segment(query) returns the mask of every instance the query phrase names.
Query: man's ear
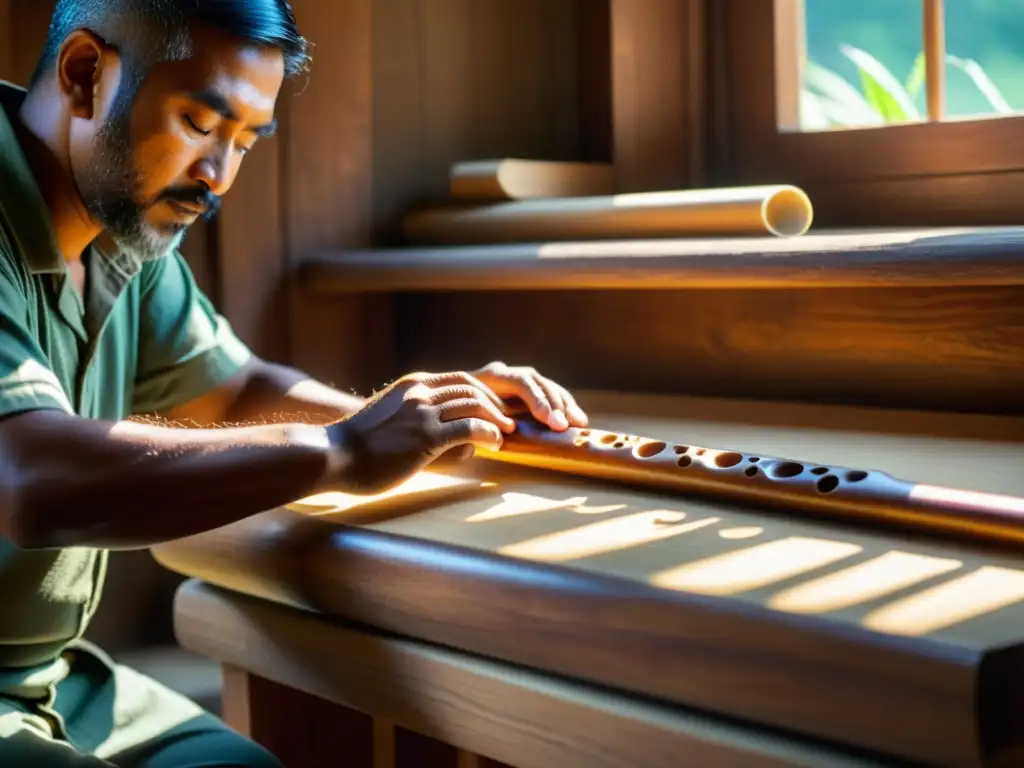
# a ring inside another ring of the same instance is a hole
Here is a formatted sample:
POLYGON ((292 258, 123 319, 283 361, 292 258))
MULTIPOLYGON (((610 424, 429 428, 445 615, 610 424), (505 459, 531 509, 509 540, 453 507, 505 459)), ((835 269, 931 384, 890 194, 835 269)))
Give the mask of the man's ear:
POLYGON ((116 50, 93 33, 87 30, 76 30, 66 38, 59 51, 56 66, 56 75, 58 88, 69 104, 72 117, 89 120, 93 118, 97 108, 98 88, 105 68, 119 65, 119 56, 116 50))

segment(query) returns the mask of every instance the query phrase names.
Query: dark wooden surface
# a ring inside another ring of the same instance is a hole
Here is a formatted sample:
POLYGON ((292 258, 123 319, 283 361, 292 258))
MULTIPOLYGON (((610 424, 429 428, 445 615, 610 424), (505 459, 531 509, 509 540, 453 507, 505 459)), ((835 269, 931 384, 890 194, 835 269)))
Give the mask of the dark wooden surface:
POLYGON ((346 295, 350 293, 513 290, 686 289, 873 288, 1024 285, 1024 227, 999 228, 951 228, 829 232, 816 231, 801 237, 700 238, 495 244, 471 246, 414 247, 326 252, 306 258, 301 265, 300 278, 303 289, 311 294, 346 295))
POLYGON ((222 716, 233 728, 269 749, 288 768, 327 768, 334 765, 343 765, 347 768, 380 768, 374 764, 374 723, 370 716, 303 693, 293 688, 253 675, 238 667, 226 666, 223 675, 222 716))
MULTIPOLYGON (((334 691, 342 701, 315 696, 289 684, 288 676, 279 668, 269 673, 285 682, 271 680, 227 663, 223 669, 224 719, 234 728, 270 750, 288 768, 491 768, 508 768, 502 764, 460 750, 453 746, 350 707, 353 695, 334 691)), ((203 612, 203 629, 209 630, 213 620, 227 618, 222 610, 231 604, 232 597, 189 584, 182 591, 178 601, 178 621, 182 634, 204 646, 210 639, 188 621, 189 612, 200 606, 214 611, 203 612)), ((224 626, 220 641, 233 634, 238 639, 237 621, 232 627, 224 626)), ((259 668, 265 659, 248 657, 241 661, 259 668)), ((337 665, 338 658, 328 660, 316 658, 315 663, 337 665)), ((277 623, 293 618, 289 613, 276 615, 277 623)), ((272 609, 261 613, 261 617, 274 616, 272 609)), ((236 604, 243 612, 250 605, 236 604)), ((342 638, 350 639, 351 630, 342 638)))
MULTIPOLYGON (((999 703, 1010 687, 1010 671, 1021 649, 1024 595, 1015 595, 1023 563, 1015 553, 691 499, 637 488, 602 486, 584 479, 513 472, 486 465, 478 477, 498 484, 444 501, 392 502, 383 513, 368 508, 323 514, 278 512, 156 550, 159 560, 174 570, 238 591, 297 605, 447 646, 851 745, 926 760, 977 763, 982 752, 1017 737, 998 719, 999 703), (850 598, 826 612, 785 609, 787 590, 821 588, 816 579, 870 562, 907 555, 922 562, 952 561, 951 570, 850 598), (663 586, 666 570, 732 552, 759 553, 760 547, 823 546, 836 556, 775 577, 740 559, 730 568, 753 575, 741 585, 679 589, 663 586), (972 618, 932 616, 927 630, 891 623, 892 604, 913 605, 928 588, 972 583, 979 568, 1010 591, 1009 605, 972 618), (648 535, 635 547, 587 550, 597 533, 582 526, 651 510, 686 514, 675 535, 648 535), (519 502, 507 493, 528 495, 534 513, 500 514, 519 502), (761 529, 742 541, 722 530, 761 529), (540 539, 562 533, 559 546, 540 539)), ((1016 471, 1024 430, 1019 420, 954 417, 939 436, 927 436, 928 416, 822 409, 803 412, 815 427, 758 426, 755 413, 733 404, 733 420, 701 419, 699 402, 686 418, 619 416, 594 420, 638 434, 705 445, 886 470, 903 479, 950 483, 961 479, 968 488, 1024 494, 1016 471), (829 414, 840 421, 847 428, 827 429, 829 414)))
POLYGON ((530 364, 569 387, 666 394, 785 400, 992 413, 1021 413, 1024 377, 1024 295, 1018 287, 993 288, 926 288, 630 291, 425 293, 402 295, 398 320, 398 367, 402 370, 446 370, 478 367, 485 360, 499 359, 511 364, 530 364))
MULTIPOLYGON (((1018 225, 1024 220, 1016 200, 1024 180, 1024 171, 1007 171, 1003 172, 938 175, 917 177, 824 181, 809 180, 802 185, 815 203, 817 223, 823 226, 941 226, 958 225, 991 226, 1018 225)), ((734 183, 756 183, 767 178, 775 179, 778 175, 739 174, 731 178, 734 183)), ((796 179, 798 175, 786 173, 786 180, 796 179)))
POLYGON ((384 768, 672 768, 680 765, 746 767, 790 766, 851 768, 878 764, 859 754, 807 743, 753 726, 715 718, 685 708, 672 708, 419 642, 397 638, 190 582, 179 591, 175 609, 179 636, 186 646, 229 665, 226 691, 241 691, 235 699, 249 698, 249 713, 240 707, 227 713, 231 724, 255 720, 267 744, 275 746, 288 766, 306 768, 345 766, 384 768), (281 707, 313 713, 311 723, 295 723, 281 707), (366 719, 348 708, 374 714, 371 745, 366 719), (346 752, 339 743, 339 735, 351 740, 346 752), (372 746, 372 763, 367 761, 367 748, 372 746))

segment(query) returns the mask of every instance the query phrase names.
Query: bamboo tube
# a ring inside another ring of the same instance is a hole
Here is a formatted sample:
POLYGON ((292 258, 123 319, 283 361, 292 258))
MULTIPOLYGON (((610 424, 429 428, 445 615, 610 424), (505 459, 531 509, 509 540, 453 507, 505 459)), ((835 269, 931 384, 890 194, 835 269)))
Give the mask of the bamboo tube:
POLYGON ((668 488, 783 508, 788 512, 801 512, 844 518, 859 522, 880 522, 923 531, 1018 545, 1024 542, 1024 498, 903 481, 881 471, 823 465, 818 463, 679 444, 601 430, 572 428, 558 433, 523 418, 514 434, 506 436, 500 451, 476 450, 482 458, 585 476, 668 488))
POLYGON ((474 206, 425 209, 409 214, 402 223, 403 234, 412 243, 456 244, 620 238, 743 235, 799 236, 807 231, 814 217, 811 201, 803 190, 791 185, 762 186, 642 193, 604 196, 515 201, 474 206))
POLYGON ((458 163, 452 166, 450 177, 450 195, 457 200, 513 200, 520 199, 609 195, 615 192, 614 167, 610 164, 541 161, 509 158, 458 163))

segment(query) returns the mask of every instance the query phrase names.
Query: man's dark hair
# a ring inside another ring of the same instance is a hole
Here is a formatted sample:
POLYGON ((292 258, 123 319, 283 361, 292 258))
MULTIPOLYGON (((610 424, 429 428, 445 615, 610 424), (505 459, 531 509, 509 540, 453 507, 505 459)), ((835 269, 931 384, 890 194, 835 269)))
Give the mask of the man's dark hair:
POLYGON ((309 65, 308 43, 300 34, 288 0, 57 0, 44 48, 33 81, 54 68, 60 48, 66 38, 76 29, 87 29, 118 48, 137 78, 154 63, 186 57, 191 49, 190 29, 193 24, 205 24, 222 30, 245 42, 278 48, 284 56, 286 76, 293 76, 305 70, 309 65))

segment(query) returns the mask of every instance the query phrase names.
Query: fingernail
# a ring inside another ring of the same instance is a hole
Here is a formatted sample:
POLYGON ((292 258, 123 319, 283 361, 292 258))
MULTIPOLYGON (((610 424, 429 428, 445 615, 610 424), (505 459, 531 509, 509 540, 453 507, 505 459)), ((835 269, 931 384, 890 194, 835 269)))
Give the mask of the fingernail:
POLYGON ((561 430, 569 428, 569 423, 564 413, 558 409, 552 412, 549 423, 552 428, 561 430))
POLYGON ((579 406, 570 406, 568 411, 571 416, 573 421, 580 425, 586 425, 588 420, 586 415, 579 406))

